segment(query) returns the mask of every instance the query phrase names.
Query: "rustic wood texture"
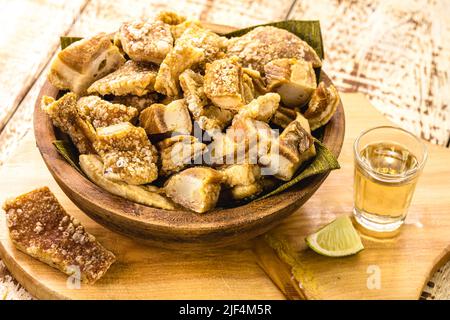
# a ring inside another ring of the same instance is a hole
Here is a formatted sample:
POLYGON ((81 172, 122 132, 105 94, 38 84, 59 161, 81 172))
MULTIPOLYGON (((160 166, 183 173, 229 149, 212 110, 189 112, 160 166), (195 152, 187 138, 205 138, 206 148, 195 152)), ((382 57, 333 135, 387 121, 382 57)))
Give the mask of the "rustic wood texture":
POLYGON ((360 95, 346 94, 342 97, 345 106, 348 132, 340 160, 343 169, 332 173, 315 195, 298 211, 273 233, 272 237, 284 236, 297 252, 293 259, 301 262, 301 269, 297 265, 296 273, 306 277, 301 279, 301 288, 293 281, 290 272, 260 238, 254 251, 250 242, 224 249, 208 250, 198 253, 187 251, 172 251, 145 246, 105 229, 87 217, 68 199, 52 178, 45 166, 34 143, 33 137, 29 135, 14 156, 3 168, 0 174, 4 183, 0 186, 0 201, 42 185, 48 185, 69 213, 77 217, 100 242, 117 255, 118 261, 98 283, 75 290, 66 288, 66 276, 55 270, 16 250, 11 244, 7 234, 4 215, 0 214, 0 254, 11 272, 35 297, 42 298, 257 298, 379 298, 404 298, 417 299, 431 271, 448 250, 450 239, 450 198, 441 196, 448 184, 450 154, 449 150, 429 145, 430 158, 418 186, 407 224, 401 230, 401 234, 393 240, 374 241, 364 238, 366 250, 353 257, 340 259, 324 258, 305 248, 303 242, 304 236, 340 214, 349 213, 352 207, 352 167, 351 145, 357 133, 368 125, 374 126, 387 122, 360 95), (381 290, 369 290, 365 287, 368 275, 367 270, 368 265, 379 265, 381 270, 381 290), (264 269, 265 273, 258 267, 257 263, 264 269), (281 292, 274 284, 280 285, 281 292), (275 281, 270 281, 267 275, 275 281))
POLYGON ((324 68, 341 91, 352 92, 358 91, 367 95, 371 103, 393 122, 431 142, 445 146, 450 140, 450 23, 448 12, 450 1, 418 0, 391 1, 387 0, 361 1, 313 0, 315 1, 296 1, 292 11, 289 15, 288 19, 320 19, 326 57, 324 68))
POLYGON ((0 5, 1 9, 0 18, 3 27, 0 38, 0 81, 1 85, 0 90, 0 132, 16 110, 18 106, 41 72, 49 58, 59 45, 59 35, 66 33, 85 4, 86 0, 78 0, 65 3, 58 1, 13 1, 1 0, 0 5), (58 33, 53 32, 59 29, 58 33))
MULTIPOLYGON (((450 25, 447 13, 448 0, 439 1, 431 0, 398 1, 376 0, 371 2, 347 0, 260 1, 214 0, 158 1, 119 0, 113 2, 93 0, 78 1, 34 0, 10 1, 2 0, 1 22, 12 27, 0 33, 0 60, 2 85, 0 89, 0 124, 8 123, 0 132, 0 166, 7 160, 31 127, 32 112, 35 100, 44 81, 44 74, 38 72, 49 60, 53 53, 50 47, 56 48, 59 35, 85 30, 91 32, 90 24, 96 25, 96 19, 121 19, 121 12, 126 12, 132 18, 141 16, 143 5, 147 11, 173 8, 177 6, 185 12, 195 12, 194 17, 218 23, 244 26, 288 18, 321 20, 326 50, 325 69, 341 91, 358 91, 367 95, 375 106, 393 121, 435 143, 445 145, 448 141, 450 121, 448 70, 450 25), (69 27, 75 20, 76 28, 69 27), (32 83, 40 75, 40 81, 32 83)), ((449 263, 439 271, 426 289, 424 299, 448 297, 450 290, 449 263)), ((10 297, 19 297, 11 291, 10 297)))
MULTIPOLYGON (((450 200, 448 193, 450 182, 450 150, 430 144, 427 145, 429 157, 418 183, 406 221, 400 232, 385 239, 374 238, 361 231, 365 250, 351 257, 337 259, 320 256, 309 249, 303 239, 340 215, 351 214, 353 207, 353 198, 352 185, 354 169, 352 147, 357 135, 367 128, 391 123, 373 108, 368 106, 367 100, 361 95, 343 95, 347 123, 346 136, 340 158, 341 169, 332 172, 322 186, 307 203, 267 236, 273 247, 281 246, 279 252, 285 261, 293 267, 293 272, 307 298, 316 299, 418 299, 425 284, 437 267, 444 264, 450 257, 450 200), (372 274, 379 271, 380 287, 376 288, 376 283, 370 283, 372 274)), ((279 275, 278 271, 268 268, 265 273, 279 275)))
MULTIPOLYGON (((58 140, 57 134, 49 117, 41 108, 40 100, 44 95, 56 98, 59 91, 46 81, 36 102, 34 120, 34 128, 37 145, 50 172, 69 198, 81 209, 97 222, 113 230, 135 238, 143 242, 169 248, 179 249, 184 248, 189 249, 219 247, 242 242, 262 234, 268 231, 306 202, 325 180, 327 173, 316 176, 283 193, 258 201, 254 201, 239 207, 216 209, 206 214, 196 214, 186 210, 167 211, 138 204, 112 194, 91 182, 83 176, 62 157, 54 148, 53 141, 58 140)), ((344 138, 345 123, 343 106, 340 101, 337 110, 330 122, 324 127, 323 136, 323 142, 335 156, 339 155, 344 138)), ((223 27, 218 25, 207 26, 217 32, 222 32, 223 27)), ((321 78, 327 85, 331 85, 330 79, 323 72, 321 78)))

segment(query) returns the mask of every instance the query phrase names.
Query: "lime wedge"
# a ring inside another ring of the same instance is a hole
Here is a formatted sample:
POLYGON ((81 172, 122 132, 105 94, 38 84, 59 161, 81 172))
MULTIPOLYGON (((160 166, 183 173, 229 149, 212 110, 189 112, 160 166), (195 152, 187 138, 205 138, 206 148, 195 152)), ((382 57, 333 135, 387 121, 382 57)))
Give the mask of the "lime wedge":
POLYGON ((342 257, 355 254, 364 249, 362 242, 349 217, 347 216, 342 216, 322 228, 315 233, 310 235, 306 238, 306 242, 311 249, 322 255, 330 257, 342 257))

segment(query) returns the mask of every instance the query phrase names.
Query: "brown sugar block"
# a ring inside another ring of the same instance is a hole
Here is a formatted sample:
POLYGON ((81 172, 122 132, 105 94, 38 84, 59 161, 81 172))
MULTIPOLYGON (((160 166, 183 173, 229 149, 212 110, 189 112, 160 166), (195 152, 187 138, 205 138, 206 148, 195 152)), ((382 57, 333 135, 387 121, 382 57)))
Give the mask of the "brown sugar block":
POLYGON ((5 202, 3 208, 6 212, 8 226, 11 240, 18 249, 35 258, 70 275, 79 269, 81 280, 86 283, 93 283, 102 277, 115 260, 114 254, 107 250, 96 240, 94 236, 85 231, 83 226, 74 218, 69 215, 60 204, 48 187, 42 187, 5 202))

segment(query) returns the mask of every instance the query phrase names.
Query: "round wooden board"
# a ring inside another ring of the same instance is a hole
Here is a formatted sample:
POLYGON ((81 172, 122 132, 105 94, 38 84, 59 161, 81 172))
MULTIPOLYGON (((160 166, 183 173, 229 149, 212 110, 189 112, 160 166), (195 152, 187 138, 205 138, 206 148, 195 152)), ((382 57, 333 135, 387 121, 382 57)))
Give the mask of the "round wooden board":
MULTIPOLYGON (((222 249, 206 250, 197 253, 189 251, 172 251, 143 245, 108 230, 93 221, 75 206, 58 186, 48 171, 35 145, 34 137, 30 135, 0 172, 0 204, 5 199, 45 185, 49 186, 67 211, 81 221, 88 231, 95 235, 102 244, 116 254, 117 261, 100 281, 93 285, 70 290, 66 285, 67 277, 60 272, 16 250, 9 240, 4 214, 0 212, 0 256, 15 278, 37 298, 56 299, 231 299, 283 299, 283 295, 273 282, 282 286, 292 280, 290 272, 285 270, 272 250, 260 238, 256 240, 256 251, 249 242, 222 249)), ((351 145, 358 133, 366 128, 389 123, 359 95, 345 95, 341 96, 346 107, 347 132, 342 153, 339 159, 343 169, 332 172, 317 193, 271 234, 285 236, 293 245, 306 276, 301 283, 306 297, 315 298, 354 299, 389 299, 400 298, 417 299, 424 285, 433 271, 449 258, 450 246, 450 199, 448 195, 450 176, 450 150, 429 144, 429 160, 420 179, 407 222, 397 237, 385 240, 374 240, 364 237, 365 250, 353 257, 336 259, 322 257, 305 248, 303 241, 305 235, 312 232, 338 215, 350 213, 352 205, 352 174, 353 166, 351 145), (381 289, 371 289, 367 287, 368 269, 372 265, 379 266, 381 271, 381 289)))
MULTIPOLYGON (((145 243, 173 249, 199 249, 226 246, 248 240, 266 232, 278 224, 306 202, 326 179, 328 173, 314 176, 279 194, 260 200, 251 202, 237 207, 216 209, 204 214, 198 214, 185 210, 168 211, 141 205, 112 194, 94 184, 72 167, 57 151, 52 142, 57 140, 57 132, 54 128, 50 119, 40 106, 41 97, 45 95, 57 98, 58 90, 46 81, 37 100, 34 113, 34 125, 36 141, 46 165, 59 185, 73 202, 97 222, 116 232, 133 237, 145 243)), ((323 142, 334 155, 339 156, 344 138, 345 126, 343 103, 339 101, 336 112, 323 129, 323 142)), ((218 33, 225 33, 234 29, 230 27, 208 24, 209 28, 218 33)), ((333 83, 323 71, 320 78, 327 86, 333 83)))

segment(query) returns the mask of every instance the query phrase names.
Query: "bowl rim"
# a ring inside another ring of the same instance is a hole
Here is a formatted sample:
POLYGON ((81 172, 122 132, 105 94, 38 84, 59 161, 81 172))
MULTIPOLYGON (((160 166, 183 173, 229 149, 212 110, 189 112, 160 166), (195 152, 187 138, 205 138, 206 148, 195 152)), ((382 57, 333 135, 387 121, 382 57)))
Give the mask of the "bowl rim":
MULTIPOLYGON (((227 230, 231 233, 239 229, 250 229, 258 225, 266 224, 281 216, 287 216, 293 211, 310 198, 328 176, 329 172, 313 176, 279 194, 264 199, 253 201, 237 207, 217 209, 201 214, 186 210, 165 210, 142 205, 112 194, 96 185, 70 165, 56 150, 52 142, 56 140, 55 129, 49 117, 40 107, 41 100, 44 95, 56 97, 59 91, 46 80, 39 94, 34 111, 34 129, 37 146, 48 169, 63 190, 75 204, 79 206, 72 198, 84 199, 90 207, 94 208, 103 215, 105 219, 114 218, 133 224, 139 224, 143 229, 156 231, 164 233, 189 234, 201 234, 227 230)), ((326 125, 324 131, 323 142, 337 158, 340 154, 344 140, 345 126, 345 117, 341 98, 337 109, 331 120, 326 125)), ((210 29, 223 28, 232 31, 233 27, 207 24, 210 29)), ((328 84, 332 83, 323 70, 320 77, 328 84)))

